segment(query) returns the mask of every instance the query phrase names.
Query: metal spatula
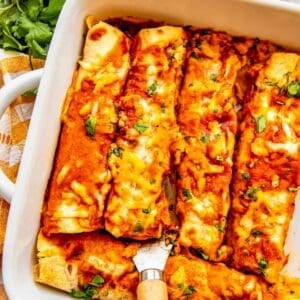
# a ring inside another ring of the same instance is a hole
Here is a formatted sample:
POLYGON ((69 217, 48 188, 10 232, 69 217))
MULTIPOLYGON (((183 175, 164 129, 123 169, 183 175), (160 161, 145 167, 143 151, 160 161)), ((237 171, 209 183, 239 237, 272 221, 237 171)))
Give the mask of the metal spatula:
POLYGON ((138 300, 168 300, 167 288, 166 284, 163 280, 163 276, 162 275, 167 259, 172 248, 172 244, 166 245, 164 239, 163 241, 159 241, 142 245, 139 249, 136 255, 133 260, 140 274, 140 282, 137 289, 137 294, 138 300))

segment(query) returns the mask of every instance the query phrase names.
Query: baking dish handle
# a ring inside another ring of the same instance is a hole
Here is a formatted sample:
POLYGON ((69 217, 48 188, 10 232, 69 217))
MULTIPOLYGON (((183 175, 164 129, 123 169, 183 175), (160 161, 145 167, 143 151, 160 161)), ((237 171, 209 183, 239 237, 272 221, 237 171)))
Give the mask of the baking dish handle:
MULTIPOLYGON (((7 84, 0 89, 0 118, 2 117, 5 111, 10 104, 19 96, 31 89, 36 88, 39 84, 41 77, 42 77, 43 69, 39 69, 26 73, 18 77, 7 84)), ((0 170, 0 196, 4 198, 9 204, 13 195, 14 189, 14 185, 12 181, 6 176, 2 170, 0 170)))

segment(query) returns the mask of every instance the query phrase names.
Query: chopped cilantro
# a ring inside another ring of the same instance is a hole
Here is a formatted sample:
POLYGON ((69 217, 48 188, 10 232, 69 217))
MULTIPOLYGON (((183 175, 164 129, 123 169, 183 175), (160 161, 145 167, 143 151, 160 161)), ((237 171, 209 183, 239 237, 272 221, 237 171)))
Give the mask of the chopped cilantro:
POLYGON ((263 258, 259 260, 258 265, 261 269, 265 269, 268 268, 268 261, 265 259, 263 258))
MULTIPOLYGON (((91 286, 87 286, 84 291, 87 296, 91 297, 97 294, 97 292, 96 288, 91 286)), ((86 297, 85 299, 87 299, 86 297)))
POLYGON ((257 237, 263 234, 262 233, 260 230, 253 229, 252 231, 251 229, 251 234, 253 237, 257 237))
POLYGON ((203 250, 204 249, 199 248, 197 249, 196 250, 197 255, 205 260, 209 260, 209 256, 206 254, 205 253, 203 250))
POLYGON ((154 81, 148 88, 147 92, 149 96, 152 96, 156 94, 157 92, 157 87, 158 85, 156 81, 154 81))
POLYGON ((146 125, 140 123, 136 123, 134 126, 134 127, 140 134, 146 131, 149 127, 146 125))
POLYGON ((90 283, 90 285, 98 287, 102 286, 104 282, 105 282, 103 277, 99 275, 95 275, 95 276, 90 283))
POLYGON ((97 120, 94 116, 90 115, 86 121, 85 123, 85 127, 87 135, 94 137, 95 133, 96 126, 97 122, 97 120))
POLYGON ((266 120, 265 116, 261 115, 256 119, 256 129, 257 133, 261 133, 265 130, 266 126, 266 120))
POLYGON ((204 133, 203 132, 200 139, 204 144, 208 144, 209 142, 209 137, 204 133))
POLYGON ((38 89, 36 88, 29 90, 22 94, 22 96, 36 96, 38 91, 38 89))
POLYGON ((183 295, 187 296, 192 295, 195 291, 196 293, 196 290, 194 286, 192 285, 190 285, 184 290, 183 295))
POLYGON ((184 285, 185 284, 181 283, 179 285, 178 283, 178 287, 182 292, 184 289, 184 285))
POLYGON ((84 299, 88 296, 87 295, 84 291, 76 290, 73 289, 70 293, 70 296, 74 298, 84 299))
POLYGON ((150 214, 151 210, 151 209, 150 205, 148 208, 142 209, 142 212, 145 214, 150 214))
POLYGON ((251 199, 255 200, 257 199, 257 195, 256 195, 257 193, 260 189, 257 187, 250 187, 252 188, 248 188, 246 192, 244 193, 244 197, 247 199, 251 199))
POLYGON ((225 230, 223 226, 219 224, 215 224, 215 228, 219 231, 223 233, 224 233, 225 230))
POLYGON ((50 0, 46 1, 38 0, 0 0, 0 48, 4 48, 6 50, 14 50, 24 52, 35 57, 41 58, 45 58, 47 54, 47 50, 51 40, 56 22, 61 9, 64 4, 65 0, 50 0))
POLYGON ((185 200, 189 200, 192 199, 192 195, 189 189, 184 188, 182 192, 182 194, 185 199, 185 200))
POLYGON ((242 178, 246 180, 249 180, 250 178, 250 174, 247 172, 245 172, 241 174, 242 178))
POLYGON ((135 230, 133 231, 138 232, 142 232, 144 228, 143 227, 139 221, 135 224, 135 230))
POLYGON ((293 96, 300 97, 300 82, 298 81, 293 81, 288 84, 287 93, 288 91, 288 96, 293 97, 293 96))
POLYGON ((211 74, 210 76, 210 80, 211 80, 215 82, 217 81, 217 77, 216 74, 211 74))
POLYGON ((117 157, 122 158, 122 153, 124 150, 124 149, 120 147, 116 147, 114 148, 109 152, 108 156, 110 157, 112 154, 116 156, 117 157))

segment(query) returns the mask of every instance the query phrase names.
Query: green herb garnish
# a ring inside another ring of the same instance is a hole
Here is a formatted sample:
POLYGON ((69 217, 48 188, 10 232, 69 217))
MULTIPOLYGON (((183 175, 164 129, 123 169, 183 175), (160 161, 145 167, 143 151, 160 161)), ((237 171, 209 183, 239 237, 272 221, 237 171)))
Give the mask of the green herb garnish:
POLYGON ((189 200, 192 199, 192 195, 189 189, 184 188, 182 192, 182 194, 185 199, 185 200, 189 200))
POLYGON ((94 137, 95 136, 95 132, 97 121, 97 120, 94 116, 90 115, 86 121, 85 124, 86 133, 90 136, 94 137))
POLYGON ((250 174, 247 172, 245 172, 241 174, 242 178, 246 180, 249 180, 250 178, 250 174))
POLYGON ((266 126, 266 120, 265 116, 261 115, 256 119, 256 129, 257 133, 261 133, 265 130, 266 126))
POLYGON ((36 96, 37 94, 38 89, 36 88, 29 90, 22 94, 22 96, 36 96))
POLYGON ((103 284, 105 282, 103 277, 99 275, 95 275, 95 276, 90 283, 90 285, 98 287, 101 287, 103 284))
POLYGON ((135 129, 141 134, 146 131, 149 127, 146 125, 140 123, 136 123, 134 126, 135 129))
POLYGON ((151 210, 151 209, 150 205, 148 208, 142 209, 142 212, 145 214, 150 214, 151 210))
POLYGON ((257 193, 260 189, 257 187, 250 187, 252 188, 248 188, 246 192, 244 193, 244 197, 247 199, 251 199, 256 200, 257 198, 257 193))
POLYGON ((206 134, 202 133, 200 140, 205 144, 208 144, 209 142, 209 138, 206 134))
POLYGON ((195 291, 196 293, 196 290, 194 286, 192 285, 190 285, 184 290, 183 295, 187 296, 192 295, 195 291))
MULTIPOLYGON (((97 292, 96 288, 91 286, 87 286, 84 291, 87 296, 90 297, 91 297, 97 294, 97 292)), ((87 299, 86 297, 85 299, 87 299)))
POLYGON ((133 231, 138 232, 142 232, 144 228, 143 227, 139 221, 135 224, 135 230, 133 231))
POLYGON ((154 81, 148 88, 147 92, 149 96, 152 96, 156 94, 157 92, 157 87, 158 85, 156 81, 154 81))
POLYGON ((252 231, 251 229, 251 234, 253 237, 257 237, 261 235, 263 233, 259 230, 253 229, 252 231))
POLYGON ((124 149, 120 147, 116 147, 111 150, 110 151, 108 155, 110 157, 112 154, 116 156, 117 157, 122 158, 122 153, 124 150, 124 149))
POLYGON ((87 295, 84 291, 77 290, 73 290, 70 292, 70 296, 74 297, 72 298, 86 299, 87 295))
POLYGON ((265 269, 268 268, 268 261, 265 259, 263 258, 259 260, 258 265, 261 269, 265 269))
POLYGON ((184 285, 185 284, 181 283, 179 285, 178 283, 178 287, 182 292, 184 289, 184 285))
POLYGON ((293 81, 289 83, 287 88, 288 96, 293 97, 299 97, 300 95, 300 82, 298 81, 293 81))
POLYGON ((210 80, 211 80, 215 82, 217 81, 217 77, 216 74, 211 74, 210 76, 210 80))
POLYGON ((225 228, 221 225, 220 224, 216 224, 214 225, 217 230, 223 233, 225 232, 225 228))
POLYGON ((209 256, 206 254, 205 253, 203 250, 204 249, 199 248, 197 249, 196 250, 197 255, 205 260, 209 260, 209 256))
POLYGON ((65 0, 51 0, 47 1, 39 0, 26 0, 22 1, 18 0, 0 0, 0 48, 7 50, 14 50, 24 52, 38 58, 46 58, 47 50, 51 40, 56 22, 65 0))

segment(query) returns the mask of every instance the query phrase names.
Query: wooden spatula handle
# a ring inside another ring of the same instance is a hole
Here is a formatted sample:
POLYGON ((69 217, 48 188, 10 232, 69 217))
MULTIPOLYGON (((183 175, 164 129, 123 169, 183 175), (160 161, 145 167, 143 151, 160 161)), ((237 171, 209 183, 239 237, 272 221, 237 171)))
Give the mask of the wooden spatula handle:
POLYGON ((157 279, 153 280, 145 280, 139 283, 137 290, 137 299, 140 300, 168 300, 167 286, 165 282, 161 280, 157 279))

